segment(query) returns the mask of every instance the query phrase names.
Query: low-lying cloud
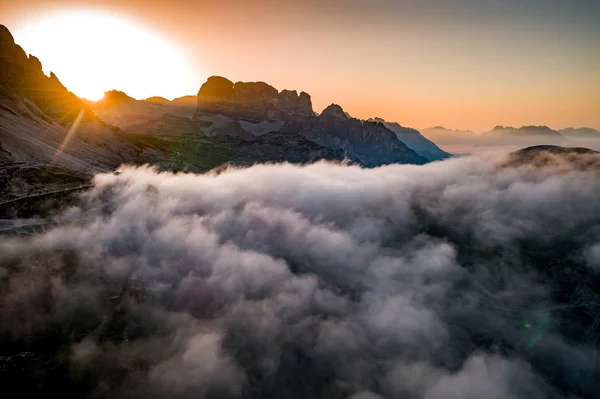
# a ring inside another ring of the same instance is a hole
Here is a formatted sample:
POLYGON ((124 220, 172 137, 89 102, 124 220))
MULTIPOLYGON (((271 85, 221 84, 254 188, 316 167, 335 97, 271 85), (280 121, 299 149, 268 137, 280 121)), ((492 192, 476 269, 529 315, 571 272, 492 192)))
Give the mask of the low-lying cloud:
MULTIPOLYGON (((61 226, 31 238, 3 238, 0 244, 0 381, 18 396, 35 393, 118 398, 417 398, 434 399, 471 398, 594 397, 600 372, 597 341, 600 330, 600 200, 600 173, 592 161, 582 168, 563 160, 537 165, 506 163, 505 155, 482 155, 419 166, 396 165, 372 169, 326 163, 304 166, 266 165, 202 175, 158 173, 150 168, 125 168, 120 175, 97 175, 94 187, 82 197, 81 205, 60 216, 61 226)), ((598 156, 584 153, 578 159, 598 156)))

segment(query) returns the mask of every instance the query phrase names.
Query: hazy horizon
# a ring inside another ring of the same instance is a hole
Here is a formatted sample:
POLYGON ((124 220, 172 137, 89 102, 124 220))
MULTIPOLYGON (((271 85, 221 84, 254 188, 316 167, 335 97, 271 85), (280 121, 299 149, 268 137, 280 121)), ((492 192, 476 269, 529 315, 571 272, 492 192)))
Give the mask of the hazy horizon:
POLYGON ((82 97, 87 85, 94 84, 93 91, 118 89, 135 98, 158 96, 169 98, 194 94, 209 75, 219 75, 235 81, 264 81, 279 89, 303 90, 311 94, 315 110, 321 110, 331 103, 338 103, 353 116, 363 119, 377 116, 417 128, 440 126, 485 132, 497 125, 547 125, 556 129, 585 126, 600 129, 600 83, 596 75, 600 67, 600 53, 596 48, 600 35, 600 3, 586 0, 571 1, 456 1, 451 4, 437 0, 396 2, 381 0, 369 3, 332 1, 326 4, 310 0, 300 4, 262 0, 250 3, 238 1, 208 2, 171 1, 168 5, 153 2, 104 0, 87 2, 85 8, 74 1, 48 0, 4 1, 0 7, 4 22, 26 51, 39 57, 45 69, 54 71, 70 90, 82 97), (87 14, 109 15, 138 28, 139 35, 118 36, 118 30, 97 28, 93 23, 79 28, 76 21, 62 20, 58 23, 50 17, 59 13, 65 18, 74 9, 87 14), (123 69, 117 77, 101 72, 114 66, 123 69), (134 49, 130 43, 143 43, 134 49))

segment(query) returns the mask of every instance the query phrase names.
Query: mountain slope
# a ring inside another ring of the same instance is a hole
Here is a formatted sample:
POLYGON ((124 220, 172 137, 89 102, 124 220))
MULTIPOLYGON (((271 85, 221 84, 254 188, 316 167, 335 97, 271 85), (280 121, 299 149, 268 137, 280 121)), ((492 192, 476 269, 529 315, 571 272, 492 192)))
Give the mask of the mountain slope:
POLYGON ((396 134, 379 122, 363 121, 350 117, 339 105, 333 104, 328 107, 319 115, 314 114, 310 97, 307 93, 288 90, 279 91, 264 82, 233 82, 223 77, 213 76, 204 83, 198 93, 198 108, 195 119, 212 121, 224 118, 231 123, 236 123, 235 129, 222 129, 218 134, 227 134, 231 133, 249 140, 271 129, 278 132, 299 134, 318 144, 334 150, 342 150, 348 158, 370 167, 393 163, 404 163, 423 164, 429 160, 421 156, 397 139, 396 134))
MULTIPOLYGON (((80 99, 65 88, 54 74, 46 76, 38 59, 27 55, 4 26, 0 27, 0 180, 18 175, 18 169, 26 169, 48 175, 49 171, 62 170, 55 173, 57 182, 68 171, 91 175, 96 172, 113 170, 123 163, 134 164, 150 163, 164 169, 203 172, 225 164, 249 165, 259 162, 279 162, 306 163, 322 159, 342 161, 345 157, 343 152, 322 147, 297 134, 282 135, 278 133, 264 136, 248 145, 241 139, 213 137, 203 134, 203 128, 212 126, 212 122, 192 119, 197 107, 195 96, 187 96, 170 101, 154 97, 147 101, 138 101, 119 91, 108 92, 102 101, 95 103, 80 99), (35 165, 52 165, 52 168, 41 168, 35 165)), ((0 192, 2 198, 16 197, 45 187, 50 179, 38 179, 39 187, 30 187, 24 192, 11 190, 0 192)))
POLYGON ((587 147, 600 150, 600 132, 590 128, 569 128, 557 131, 546 126, 523 126, 519 128, 512 127, 498 126, 487 132, 477 134, 471 131, 453 130, 437 127, 421 130, 424 136, 434 141, 443 148, 448 151, 456 153, 464 152, 466 153, 498 149, 515 150, 523 147, 543 145, 559 145, 569 147, 587 147))
MULTIPOLYGON (((217 137, 229 136, 260 143, 259 137, 266 134, 280 134, 292 140, 281 145, 293 146, 300 142, 294 135, 299 135, 332 152, 328 156, 340 153, 353 162, 370 167, 393 163, 404 163, 423 164, 430 160, 415 152, 398 139, 396 134, 379 122, 358 120, 349 116, 337 105, 330 106, 319 115, 313 111, 310 95, 292 90, 278 90, 263 82, 233 82, 223 77, 212 76, 201 86, 192 110, 190 95, 171 101, 158 97, 153 97, 146 100, 136 100, 119 91, 107 92, 103 100, 89 105, 102 119, 130 134, 183 137, 187 140, 202 137, 204 141, 217 137)), ((293 154, 293 147, 286 150, 289 154, 293 154)), ((268 153, 264 148, 263 155, 268 153)))
POLYGON ((80 99, 65 88, 54 74, 47 76, 43 73, 40 61, 32 55, 27 56, 21 47, 15 44, 12 36, 6 27, 0 25, 0 142, 3 162, 53 163, 74 170, 85 171, 108 170, 115 167, 133 155, 135 151, 120 134, 119 130, 101 121, 80 99))
MULTIPOLYGON (((156 98, 152 98, 144 100, 137 100, 120 91, 114 90, 105 93, 104 97, 99 101, 89 104, 95 113, 104 121, 118 127, 127 133, 131 133, 136 134, 144 131, 144 134, 154 134, 155 130, 143 131, 150 125, 155 124, 163 118, 184 121, 190 121, 196 110, 195 104, 183 103, 175 103, 164 99, 156 98)), ((155 134, 165 134, 163 130, 155 134)))
POLYGON ((386 127, 394 132, 399 140, 406 144, 410 148, 420 155, 425 157, 431 161, 442 160, 450 157, 450 154, 442 150, 433 142, 424 137, 418 130, 402 126, 396 122, 388 122, 380 118, 373 118, 373 121, 383 123, 386 127))

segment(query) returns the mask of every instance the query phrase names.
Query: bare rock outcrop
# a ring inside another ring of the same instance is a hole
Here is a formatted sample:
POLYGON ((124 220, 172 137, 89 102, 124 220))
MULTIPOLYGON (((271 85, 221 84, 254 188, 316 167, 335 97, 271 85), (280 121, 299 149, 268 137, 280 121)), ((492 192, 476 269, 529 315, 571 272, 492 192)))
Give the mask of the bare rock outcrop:
MULTIPOLYGON (((393 163, 408 163, 421 164, 429 161, 412 150, 397 138, 396 134, 381 123, 364 121, 352 117, 336 104, 331 104, 318 116, 313 112, 310 96, 304 92, 298 93, 294 90, 283 90, 279 92, 273 87, 263 82, 233 82, 223 77, 213 76, 208 79, 199 90, 198 99, 197 117, 201 118, 209 115, 220 115, 236 121, 249 122, 256 125, 267 122, 281 122, 280 127, 276 132, 291 134, 298 134, 317 144, 336 151, 340 150, 344 152, 347 158, 367 166, 376 166, 393 163)), ((253 139, 250 132, 244 133, 244 127, 238 123, 227 125, 236 128, 220 129, 219 134, 253 139)))
POLYGON ((199 114, 218 114, 250 122, 255 122, 303 117, 314 115, 309 94, 302 92, 299 96, 296 91, 284 90, 280 93, 274 87, 262 82, 239 82, 235 83, 225 78, 218 76, 212 76, 206 81, 199 90, 197 98, 199 114))

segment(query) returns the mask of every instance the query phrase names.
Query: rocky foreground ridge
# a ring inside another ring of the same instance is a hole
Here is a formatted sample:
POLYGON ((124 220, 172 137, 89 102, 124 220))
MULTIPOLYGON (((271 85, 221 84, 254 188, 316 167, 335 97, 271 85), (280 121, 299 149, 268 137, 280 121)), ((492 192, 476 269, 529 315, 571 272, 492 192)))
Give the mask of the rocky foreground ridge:
POLYGON ((44 75, 40 60, 32 55, 27 55, 23 49, 14 42, 14 38, 6 27, 0 25, 0 164, 15 162, 24 162, 46 164, 53 164, 73 170, 91 172, 113 168, 134 157, 137 150, 126 142, 118 128, 105 123, 80 99, 63 86, 55 74, 44 75))

